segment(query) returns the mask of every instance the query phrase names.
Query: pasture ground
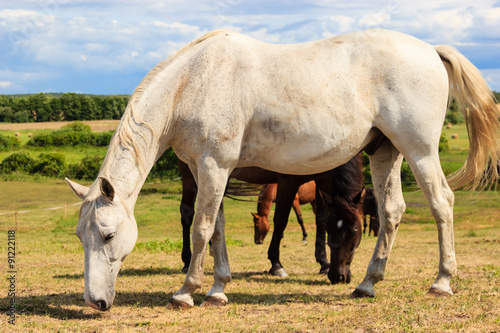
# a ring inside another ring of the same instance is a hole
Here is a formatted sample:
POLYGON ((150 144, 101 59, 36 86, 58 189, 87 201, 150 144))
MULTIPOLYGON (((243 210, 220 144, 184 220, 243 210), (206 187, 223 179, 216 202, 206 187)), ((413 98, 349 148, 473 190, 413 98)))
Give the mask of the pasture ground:
MULTIPOLYGON (((75 234, 79 206, 69 206, 64 218, 64 209, 18 214, 16 240, 16 331, 65 332, 163 331, 170 332, 499 332, 500 326, 500 192, 484 192, 477 194, 456 191, 455 232, 458 273, 451 282, 456 294, 451 297, 434 299, 426 297, 426 292, 436 277, 438 264, 438 247, 436 227, 420 191, 405 192, 407 210, 396 239, 384 280, 376 285, 377 297, 372 299, 350 299, 349 295, 364 275, 375 244, 374 237, 364 236, 353 263, 353 281, 348 285, 330 285, 326 276, 318 274, 319 268, 314 259, 314 218, 310 207, 302 206, 310 241, 302 245, 300 228, 292 216, 282 243, 282 262, 290 275, 285 279, 270 276, 265 272, 271 267, 267 258, 268 235, 263 246, 253 244, 253 227, 250 213, 255 211, 256 203, 225 200, 227 241, 233 280, 225 289, 230 302, 225 308, 207 309, 199 307, 213 280, 213 259, 207 256, 203 286, 195 295, 195 308, 185 311, 168 311, 165 307, 172 295, 183 283, 180 254, 181 230, 179 209, 180 197, 180 181, 161 184, 146 184, 147 191, 139 197, 135 213, 139 228, 139 238, 135 249, 125 261, 117 281, 115 302, 110 311, 102 313, 85 306, 83 299, 83 250, 75 234)), ((38 182, 2 181, 0 195, 0 213, 22 210, 35 210, 79 202, 64 182, 51 180, 38 182)), ((0 249, 2 276, 7 276, 7 230, 15 229, 15 215, 1 215, 0 220, 0 249)), ((0 310, 5 313, 10 300, 7 296, 8 281, 3 278, 0 310)), ((0 331, 13 331, 4 314, 0 322, 0 331)))
MULTIPOLYGON (((376 241, 373 237, 364 236, 352 265, 353 279, 350 285, 330 285, 326 276, 317 274, 319 268, 314 259, 314 220, 311 208, 302 206, 309 237, 308 245, 302 244, 300 229, 292 213, 282 244, 282 262, 290 275, 284 279, 270 276, 265 272, 271 267, 267 258, 268 235, 263 246, 253 245, 253 229, 250 212, 255 212, 256 204, 226 199, 226 234, 233 280, 225 289, 230 303, 221 309, 203 309, 199 307, 213 280, 213 259, 207 255, 203 287, 194 295, 196 306, 188 311, 169 311, 164 308, 174 292, 180 288, 184 279, 181 269, 180 181, 158 184, 146 184, 144 194, 140 196, 135 211, 139 229, 139 238, 135 249, 125 261, 117 281, 115 304, 109 312, 102 313, 85 306, 83 299, 83 250, 75 234, 79 206, 70 206, 79 201, 63 181, 30 176, 3 176, 0 182, 0 214, 18 211, 33 211, 17 214, 16 253, 16 326, 9 325, 7 315, 0 320, 0 331, 43 332, 134 332, 138 331, 197 332, 500 332, 500 195, 498 191, 475 194, 456 192, 455 219, 455 234, 458 271, 451 283, 456 295, 447 298, 431 299, 424 296, 437 275, 438 247, 436 226, 420 191, 405 191, 407 210, 396 239, 386 273, 386 279, 376 285, 377 298, 371 299, 349 299, 350 293, 363 278, 376 241), (68 208, 55 210, 41 210, 47 208, 64 207, 65 202, 68 208)), ((468 143, 464 125, 444 130, 449 141, 450 151, 440 154, 444 172, 454 171, 465 160, 468 143), (458 133, 458 139, 450 138, 458 133)), ((8 230, 16 228, 15 215, 0 215, 0 269, 3 277, 8 276, 8 230)), ((105 154, 106 148, 82 147, 29 149, 30 153, 57 151, 65 154, 68 163, 78 162, 86 155, 105 154)), ((47 125, 29 124, 14 128, 14 124, 0 124, 0 133, 6 135, 21 132, 21 143, 28 142, 27 134, 49 131, 47 125)), ((2 279, 0 311, 6 314, 11 298, 7 296, 10 287, 8 279, 2 279)), ((117 122, 99 128, 91 121, 92 130, 113 130, 117 122)), ((0 159, 12 153, 1 152, 0 159)))

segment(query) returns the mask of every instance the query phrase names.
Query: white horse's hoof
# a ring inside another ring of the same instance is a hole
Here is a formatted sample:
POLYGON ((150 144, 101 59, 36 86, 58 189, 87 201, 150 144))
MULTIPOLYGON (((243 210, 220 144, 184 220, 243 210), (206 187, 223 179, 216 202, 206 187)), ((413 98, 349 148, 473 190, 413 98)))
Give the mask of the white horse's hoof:
POLYGON ((227 305, 227 301, 223 299, 217 297, 211 296, 207 296, 204 301, 200 306, 201 307, 222 307, 227 305))
POLYGON ((375 293, 374 291, 370 292, 363 290, 359 289, 355 289, 350 296, 350 298, 368 298, 375 297, 375 293))
POLYGON ((431 298, 444 297, 448 297, 453 295, 452 293, 435 288, 433 288, 431 287, 426 296, 431 298))
POLYGON ((189 304, 175 299, 171 299, 171 301, 167 304, 166 308, 170 310, 184 310, 192 308, 193 306, 189 304))

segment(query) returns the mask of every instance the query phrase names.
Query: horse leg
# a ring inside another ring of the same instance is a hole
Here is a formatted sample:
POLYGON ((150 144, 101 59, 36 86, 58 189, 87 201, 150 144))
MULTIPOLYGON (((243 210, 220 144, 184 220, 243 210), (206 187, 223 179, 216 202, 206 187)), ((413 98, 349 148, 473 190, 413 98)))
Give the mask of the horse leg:
POLYGON ((387 262, 402 215, 405 209, 405 204, 401 188, 400 169, 403 157, 397 149, 393 146, 391 142, 387 141, 370 157, 370 164, 375 191, 378 199, 379 210, 379 214, 381 226, 375 249, 367 270, 364 280, 356 288, 351 296, 354 297, 375 297, 373 286, 378 282, 384 279, 385 270, 387 262))
MULTIPOLYGON (((325 208, 326 203, 322 199, 316 200, 316 220, 315 218, 316 226, 315 255, 316 260, 321 266, 319 274, 326 274, 329 272, 331 265, 327 258, 326 251, 326 222, 328 218, 328 211, 326 207, 325 208)), ((316 181, 316 198, 321 198, 320 192, 329 193, 330 182, 328 177, 327 180, 322 179, 316 181)))
POLYGON ((187 273, 189 267, 189 263, 191 259, 191 248, 190 243, 191 235, 190 231, 193 221, 195 210, 195 203, 198 189, 194 177, 187 164, 179 160, 178 163, 182 181, 182 197, 180 206, 181 220, 183 231, 183 243, 181 257, 184 264, 182 271, 183 273, 187 273))
POLYGON ((296 215, 297 219, 302 231, 303 236, 303 240, 301 240, 305 243, 307 243, 307 233, 305 228, 303 218, 301 212, 299 199, 297 194, 294 200, 292 206, 296 215))
POLYGON ((424 157, 415 158, 409 157, 407 159, 418 183, 426 197, 430 207, 431 212, 435 219, 437 224, 440 255, 439 268, 439 272, 437 278, 431 287, 428 294, 432 296, 446 296, 454 294, 449 284, 452 277, 456 272, 457 268, 454 245, 453 214, 454 195, 450 188, 442 171, 437 150, 434 154, 430 154, 424 157))
POLYGON ((288 275, 281 264, 279 259, 280 257, 280 243, 287 224, 292 204, 296 194, 300 185, 293 181, 291 177, 281 176, 278 180, 278 186, 276 200, 276 205, 274 219, 274 228, 272 237, 268 252, 268 258, 271 262, 272 267, 269 272, 272 275, 284 277, 288 275))
POLYGON ((225 285, 231 281, 231 276, 225 237, 225 220, 224 216, 223 203, 221 203, 220 209, 216 221, 214 233, 211 240, 214 260, 214 283, 201 306, 203 307, 222 306, 227 304, 227 298, 224 293, 225 285))
MULTIPOLYGON (((363 214, 364 216, 363 234, 366 235, 367 221, 367 215, 365 214, 363 214)), ((370 234, 370 228, 369 230, 368 237, 370 234)))
MULTIPOLYGON (((183 286, 174 295, 167 308, 171 309, 186 308, 194 306, 192 294, 195 290, 201 287, 202 282, 204 265, 206 255, 207 245, 214 234, 217 216, 219 212, 230 171, 229 169, 220 169, 214 160, 206 159, 202 165, 198 167, 197 174, 199 193, 197 204, 197 209, 194 220, 194 225, 192 234, 193 252, 188 271, 183 286)), ((223 265, 223 267, 216 267, 217 275, 212 293, 212 297, 220 298, 221 303, 226 303, 227 299, 222 290, 225 283, 231 279, 227 258, 218 258, 214 259, 215 263, 223 265)), ((220 234, 224 230, 220 226, 224 219, 220 219, 215 243, 217 247, 214 251, 214 255, 219 255, 223 252, 220 248, 222 238, 220 234)))

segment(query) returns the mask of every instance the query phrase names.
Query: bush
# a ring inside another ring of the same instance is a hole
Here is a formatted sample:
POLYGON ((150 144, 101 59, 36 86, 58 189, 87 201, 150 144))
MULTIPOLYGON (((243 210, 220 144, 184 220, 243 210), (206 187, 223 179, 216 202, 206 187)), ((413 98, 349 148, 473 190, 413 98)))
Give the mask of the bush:
POLYGON ((9 151, 20 146, 20 142, 17 138, 9 136, 5 136, 0 134, 0 151, 9 151))
POLYGON ((55 177, 60 175, 64 173, 66 164, 64 155, 57 153, 51 153, 47 154, 40 154, 33 167, 31 173, 38 174, 46 176, 55 177))
POLYGON ((449 149, 449 146, 447 138, 445 133, 441 133, 441 135, 439 143, 439 152, 446 151, 449 149))
MULTIPOLYGON (((45 134, 37 135, 28 141, 27 145, 32 147, 61 146, 74 146, 82 144, 97 146, 108 146, 114 131, 98 132, 93 132, 89 130, 74 130, 79 127, 75 127, 73 128, 66 128, 51 132, 50 134, 45 134)), ((89 127, 83 124, 81 125, 89 127)))
POLYGON ((10 173, 19 171, 20 172, 31 173, 32 169, 35 164, 35 160, 26 152, 18 152, 10 155, 3 160, 0 164, 0 171, 3 173, 10 173))
POLYGON ((100 168, 104 158, 97 156, 86 156, 81 162, 77 164, 73 164, 69 166, 70 176, 71 176, 77 179, 92 180, 96 179, 98 175, 100 168))
POLYGON ((61 130, 71 130, 77 132, 90 132, 91 130, 90 126, 82 123, 83 122, 77 121, 70 123, 62 127, 61 130))
POLYGON ((155 164, 148 175, 148 179, 152 180, 153 179, 174 178, 180 176, 178 165, 178 160, 172 148, 167 149, 155 164))

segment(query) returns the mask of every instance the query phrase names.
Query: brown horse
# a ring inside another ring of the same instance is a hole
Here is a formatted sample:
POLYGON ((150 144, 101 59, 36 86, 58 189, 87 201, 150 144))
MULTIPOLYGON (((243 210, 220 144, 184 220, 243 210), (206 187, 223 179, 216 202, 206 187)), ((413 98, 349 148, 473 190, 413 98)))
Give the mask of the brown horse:
MULTIPOLYGON (((280 276, 286 276, 288 275, 282 266, 279 260, 280 255, 279 250, 280 242, 287 224, 289 215, 294 199, 299 187, 303 184, 313 180, 317 180, 328 177, 328 172, 312 175, 301 176, 289 175, 285 175, 255 167, 237 168, 231 173, 231 177, 236 179, 255 184, 263 184, 278 183, 276 201, 276 206, 274 220, 274 227, 273 235, 268 252, 268 257, 271 262, 270 274, 280 276)), ((195 210, 194 209, 198 189, 194 178, 188 166, 180 160, 178 161, 183 184, 183 193, 180 208, 183 231, 183 238, 182 259, 184 263, 183 272, 187 272, 191 258, 190 237, 190 230, 193 220, 195 210)), ((315 253, 316 260, 321 266, 320 273, 327 273, 330 267, 326 254, 326 236, 325 221, 320 221, 317 217, 316 222, 317 230, 316 234, 315 253)))
MULTIPOLYGON (((272 205, 276 200, 277 192, 277 184, 267 184, 262 187, 259 197, 257 207, 257 213, 252 213, 255 230, 254 238, 256 244, 263 244, 264 239, 270 229, 269 217, 272 205)), ((316 185, 314 181, 310 181, 300 186, 298 191, 294 199, 292 207, 293 208, 302 231, 303 237, 303 242, 307 242, 307 233, 305 228, 300 206, 310 203, 313 209, 314 214, 316 214, 316 206, 315 197, 316 185)))
POLYGON ((367 187, 365 195, 363 202, 362 207, 364 218, 363 234, 366 234, 366 230, 368 226, 367 219, 367 214, 370 217, 368 235, 373 231, 373 236, 377 237, 379 233, 380 222, 379 224, 378 207, 377 201, 374 189, 371 187, 367 187))
MULTIPOLYGON (((331 197, 335 196, 337 192, 331 192, 331 171, 319 174, 301 176, 280 174, 262 169, 261 168, 247 168, 235 169, 230 177, 257 184, 277 183, 276 209, 274 219, 274 230, 268 254, 272 266, 269 272, 273 275, 282 276, 288 276, 279 259, 279 252, 280 242, 287 224, 291 207, 299 187, 303 184, 312 180, 316 181, 316 198, 320 195, 317 191, 321 191, 327 196, 331 197)), ((193 176, 186 164, 179 160, 180 173, 183 180, 183 193, 180 210, 183 229, 183 240, 182 259, 185 265, 182 271, 187 271, 191 257, 190 240, 190 228, 192 224, 194 213, 194 205, 197 193, 197 186, 193 176)), ((321 266, 320 273, 327 273, 330 269, 330 264, 327 259, 325 250, 326 222, 329 213, 321 206, 329 204, 320 199, 317 203, 318 210, 326 213, 316 215, 316 222, 317 230, 316 234, 315 253, 316 260, 321 266)), ((355 224, 361 219, 361 214, 357 216, 349 215, 352 209, 345 201, 337 200, 343 207, 339 206, 332 210, 337 212, 337 216, 346 216, 346 225, 355 224)), ((357 173, 362 180, 361 166, 357 169, 344 167, 342 172, 357 173)), ((343 190, 350 192, 354 191, 361 192, 362 182, 361 187, 357 185, 343 190)), ((352 240, 344 238, 347 247, 351 248, 352 240)), ((351 235, 353 239, 357 239, 358 233, 351 235)), ((353 159, 361 161, 360 154, 353 159)), ((339 268, 333 267, 334 271, 339 272, 339 268)), ((361 228, 359 228, 359 236, 361 235, 361 228)), ((335 260, 339 263, 344 260, 335 260)), ((337 252, 331 251, 337 256, 337 252)), ((360 243, 355 241, 356 245, 360 243)))

